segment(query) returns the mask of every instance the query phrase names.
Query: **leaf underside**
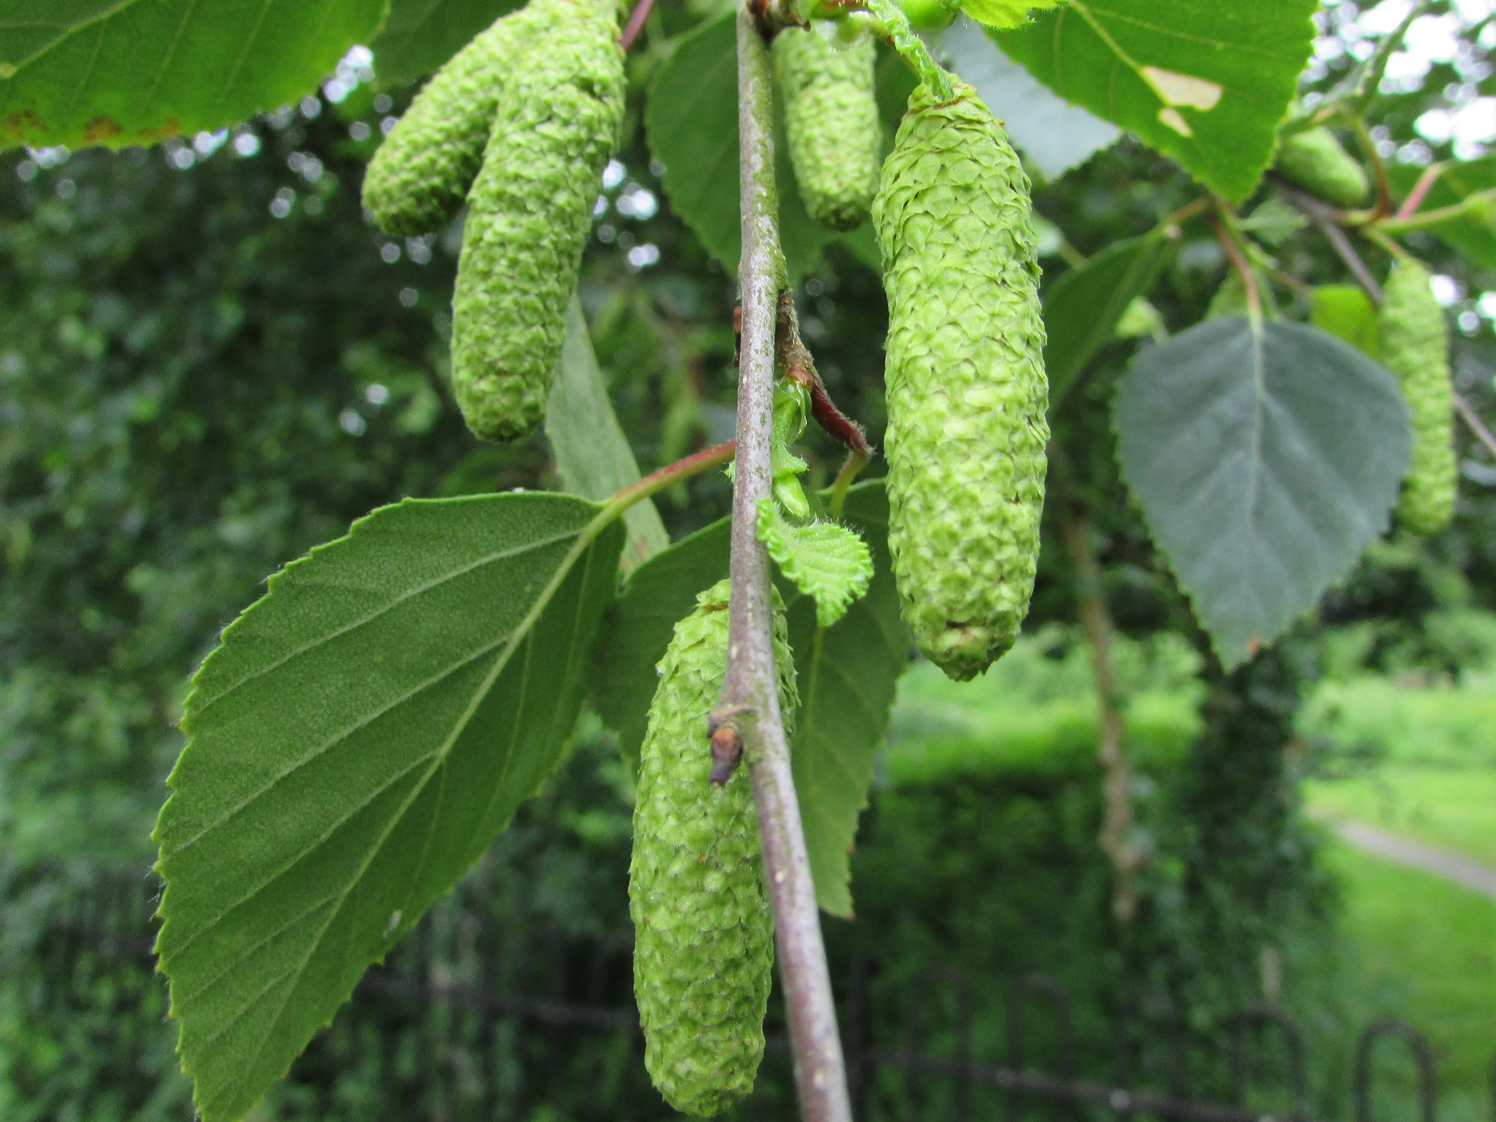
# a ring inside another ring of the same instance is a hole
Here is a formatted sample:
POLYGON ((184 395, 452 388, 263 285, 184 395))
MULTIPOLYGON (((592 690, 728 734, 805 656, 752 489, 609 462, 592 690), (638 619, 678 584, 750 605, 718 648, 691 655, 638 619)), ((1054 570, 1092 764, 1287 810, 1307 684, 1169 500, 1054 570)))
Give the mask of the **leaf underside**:
POLYGON ((48 0, 7 0, 0 30, 0 142, 11 144, 125 147, 227 126, 311 93, 352 44, 369 41, 384 16, 386 0, 262 0, 256 3, 232 3, 227 0, 126 0, 61 6, 48 0))
MULTIPOLYGON (((871 481, 850 489, 842 521, 859 532, 874 556, 874 574, 867 591, 831 629, 818 629, 815 601, 783 578, 775 581, 787 606, 790 638, 795 654, 800 703, 791 750, 798 797, 820 906, 835 915, 851 914, 848 853, 871 778, 874 753, 882 741, 899 676, 908 663, 911 641, 900 615, 887 545, 887 505, 881 481, 871 481)), ((724 519, 675 544, 636 569, 600 628, 589 695, 606 723, 618 734, 623 751, 636 761, 658 677, 654 668, 668 644, 674 624, 693 608, 695 594, 728 575, 729 523, 724 519)))
POLYGON ((1062 97, 1135 134, 1151 146, 1175 159, 1200 182, 1238 203, 1252 192, 1275 149, 1277 124, 1285 114, 1312 49, 1317 0, 1279 0, 1273 3, 1243 3, 1239 0, 1072 0, 1020 29, 993 33, 1005 52, 1062 97))
POLYGON ((595 505, 573 497, 532 493, 402 502, 356 522, 349 536, 318 549, 271 579, 268 593, 231 625, 196 676, 182 727, 189 734, 155 833, 165 885, 157 949, 181 1028, 179 1050, 206 1122, 236 1118, 258 1099, 348 996, 358 979, 471 864, 555 765, 576 720, 591 641, 613 590, 623 531, 617 521, 597 532, 595 505))
POLYGON ((1408 413, 1393 375, 1348 344, 1314 327, 1288 322, 1257 323, 1230 316, 1211 319, 1138 354, 1118 387, 1114 416, 1121 470, 1226 668, 1234 667, 1281 634, 1331 583, 1345 577, 1364 547, 1385 528, 1409 459, 1408 413))

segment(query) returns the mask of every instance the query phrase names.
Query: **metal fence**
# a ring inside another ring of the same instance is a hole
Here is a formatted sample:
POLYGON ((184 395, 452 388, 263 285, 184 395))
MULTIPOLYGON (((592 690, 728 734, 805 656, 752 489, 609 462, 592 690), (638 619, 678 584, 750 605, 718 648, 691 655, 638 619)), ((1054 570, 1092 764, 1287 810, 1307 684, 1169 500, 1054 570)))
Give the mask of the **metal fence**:
MULTIPOLYGON (((632 1005, 631 948, 626 938, 579 941, 541 930, 506 936, 449 899, 359 984, 351 1001, 294 1066, 279 1116, 287 1119, 394 1118, 457 1122, 482 1119, 674 1118, 649 1085, 636 1013, 632 1005)), ((1147 1117, 1195 1122, 1311 1122, 1305 1035, 1292 1016, 1273 1004, 1252 1005, 1228 1020, 1226 1056, 1208 1057, 1227 1079, 1200 1079, 1199 1038, 1167 993, 1138 993, 1119 1003, 1109 1025, 1114 1042, 1110 1078, 1080 1077, 1075 1008, 1060 981, 1042 973, 1010 979, 1006 1009, 974 1009, 966 978, 941 964, 923 968, 891 999, 889 987, 875 987, 876 964, 860 958, 843 971, 839 1005, 856 1118, 892 1122, 1002 1118, 1014 1122, 1039 1114, 1063 1122, 1128 1122, 1147 1117), (998 1054, 973 1043, 977 1020, 998 1054), (1254 1106, 1270 1096, 1278 1107, 1254 1106)), ((137 880, 128 892, 113 888, 48 932, 37 955, 42 986, 56 985, 60 1002, 78 991, 86 973, 151 969, 149 927, 152 902, 137 880)), ((1404 1118, 1374 1117, 1376 1054, 1397 1047, 1411 1062, 1416 1091, 1398 1100, 1423 1122, 1436 1122, 1435 1064, 1427 1038, 1400 1020, 1379 1020, 1365 1027, 1355 1042, 1349 1101, 1353 1122, 1404 1122, 1404 1118)), ((756 1092, 734 1114, 744 1120, 795 1116, 787 1041, 771 1010, 765 1065, 756 1092)), ((1490 1111, 1496 1120, 1496 1059, 1492 1058, 1490 1111)))

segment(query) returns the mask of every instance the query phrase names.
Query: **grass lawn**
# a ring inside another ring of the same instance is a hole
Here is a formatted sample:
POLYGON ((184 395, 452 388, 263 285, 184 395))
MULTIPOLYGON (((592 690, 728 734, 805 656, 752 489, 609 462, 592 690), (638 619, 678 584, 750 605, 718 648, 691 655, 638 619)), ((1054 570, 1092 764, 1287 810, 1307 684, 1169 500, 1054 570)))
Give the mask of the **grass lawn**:
POLYGON ((1363 822, 1420 841, 1453 850, 1496 868, 1496 769, 1452 769, 1388 764, 1366 773, 1333 781, 1311 780, 1304 787, 1310 810, 1318 816, 1363 822))
MULTIPOLYGON (((1394 1016, 1424 1030, 1433 1047, 1440 1088, 1439 1122, 1479 1122, 1490 1117, 1489 1084, 1492 1058, 1496 1048, 1496 902, 1423 873, 1361 853, 1339 842, 1327 847, 1325 858, 1344 886, 1347 994, 1358 1024, 1379 1016, 1394 1016)), ((1389 1043, 1379 1050, 1378 1080, 1389 1097, 1377 1116, 1381 1122, 1411 1122, 1412 1114, 1406 1108, 1413 1086, 1411 1065, 1404 1060, 1397 1045, 1389 1043)))

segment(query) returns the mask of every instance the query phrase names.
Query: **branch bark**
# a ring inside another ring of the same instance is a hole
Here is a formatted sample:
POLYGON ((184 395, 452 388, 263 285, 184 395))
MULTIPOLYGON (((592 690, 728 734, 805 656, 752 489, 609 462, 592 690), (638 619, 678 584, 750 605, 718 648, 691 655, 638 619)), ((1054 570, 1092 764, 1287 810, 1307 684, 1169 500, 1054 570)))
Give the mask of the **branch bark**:
POLYGON ((761 833, 766 880, 773 911, 801 1114, 805 1122, 851 1122, 845 1072, 815 895, 779 703, 772 642, 773 619, 769 559, 756 535, 757 503, 771 494, 771 441, 777 299, 785 277, 779 234, 774 172, 770 62, 767 47, 748 8, 742 6, 737 15, 742 236, 740 272, 742 331, 739 371, 736 460, 731 539, 729 643, 723 693, 713 724, 733 729, 741 739, 750 770, 761 833))
POLYGON ((1111 663, 1109 647, 1114 628, 1101 585, 1102 572, 1092 544, 1092 526, 1088 517, 1076 516, 1066 520, 1065 538, 1076 571, 1078 614, 1090 648, 1098 702, 1101 731, 1099 757, 1103 772, 1104 820, 1097 840, 1113 866, 1112 911, 1118 923, 1126 926, 1135 916, 1138 902, 1135 880, 1141 856, 1130 837, 1134 817, 1131 797, 1132 771, 1125 747, 1125 729, 1121 693, 1111 663))

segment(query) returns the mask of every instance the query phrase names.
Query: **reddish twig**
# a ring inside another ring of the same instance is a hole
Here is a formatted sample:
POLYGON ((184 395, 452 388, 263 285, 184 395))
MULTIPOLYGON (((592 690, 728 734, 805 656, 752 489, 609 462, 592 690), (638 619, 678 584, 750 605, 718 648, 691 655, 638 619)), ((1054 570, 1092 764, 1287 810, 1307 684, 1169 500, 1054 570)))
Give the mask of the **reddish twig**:
POLYGON ((655 0, 637 0, 628 20, 620 36, 619 43, 622 49, 626 52, 631 49, 641 32, 653 8, 655 0))
POLYGON ((1436 163, 1425 169, 1409 194, 1397 211, 1395 217, 1405 219, 1416 213, 1447 165, 1443 163, 1436 163))
POLYGON ((1218 208, 1212 215, 1212 220, 1217 236, 1225 251, 1243 280, 1249 308, 1254 316, 1261 316, 1261 299, 1252 270, 1235 239, 1222 219, 1218 208))

